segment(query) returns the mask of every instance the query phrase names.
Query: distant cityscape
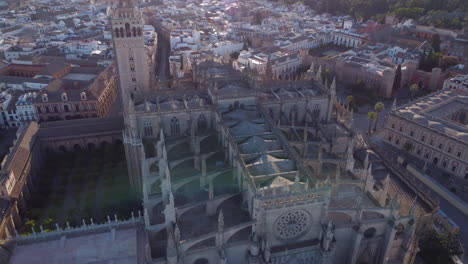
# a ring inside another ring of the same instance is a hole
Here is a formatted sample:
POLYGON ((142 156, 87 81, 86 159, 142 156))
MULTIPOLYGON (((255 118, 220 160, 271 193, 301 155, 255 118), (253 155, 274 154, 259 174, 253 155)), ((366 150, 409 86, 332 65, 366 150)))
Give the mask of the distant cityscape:
POLYGON ((192 1, 166 0, 0 0, 0 263, 23 264, 39 263, 186 264, 277 264, 312 263, 331 264, 468 263, 468 127, 468 10, 457 0, 444 7, 432 1, 405 3, 379 5, 373 0, 349 3, 341 1, 196 0, 192 1))

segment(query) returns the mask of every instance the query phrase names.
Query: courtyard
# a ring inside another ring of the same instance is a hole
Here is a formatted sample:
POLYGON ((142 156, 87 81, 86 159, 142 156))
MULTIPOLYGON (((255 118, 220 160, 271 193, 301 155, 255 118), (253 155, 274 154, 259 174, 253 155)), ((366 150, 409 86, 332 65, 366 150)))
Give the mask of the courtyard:
POLYGON ((309 55, 316 57, 319 57, 330 58, 337 55, 350 49, 350 48, 345 47, 332 44, 334 43, 330 43, 323 46, 315 48, 309 50, 309 55))
POLYGON ((48 153, 43 166, 42 172, 36 185, 36 189, 32 195, 28 212, 26 226, 24 233, 32 232, 31 226, 38 232, 40 224, 45 229, 55 229, 55 222, 64 228, 67 222, 71 226, 81 226, 83 218, 89 225, 91 217, 94 223, 106 222, 108 214, 113 219, 115 213, 119 219, 130 218, 132 210, 136 216, 141 207, 141 202, 137 195, 130 188, 127 172, 124 150, 121 144, 102 146, 98 149, 90 150, 76 150, 72 152, 48 153))

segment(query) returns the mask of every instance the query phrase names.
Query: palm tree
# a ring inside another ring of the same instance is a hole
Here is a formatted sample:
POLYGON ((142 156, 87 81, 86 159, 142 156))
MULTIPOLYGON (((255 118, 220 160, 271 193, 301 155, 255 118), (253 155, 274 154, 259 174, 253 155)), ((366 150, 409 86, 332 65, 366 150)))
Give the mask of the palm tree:
POLYGON ((409 87, 411 88, 409 88, 412 95, 412 97, 414 97, 416 93, 419 89, 419 86, 416 84, 414 84, 409 87))
POLYGON ((378 102, 376 103, 374 108, 377 114, 374 130, 377 130, 377 126, 379 117, 379 113, 385 109, 385 107, 384 103, 380 102, 378 102))
POLYGON ((377 116, 377 113, 372 111, 367 113, 367 117, 369 120, 368 134, 370 135, 371 133, 372 122, 376 120, 377 116))
POLYGON ((352 108, 352 105, 354 97, 352 95, 348 95, 346 98, 347 104, 348 102, 348 108, 352 108))

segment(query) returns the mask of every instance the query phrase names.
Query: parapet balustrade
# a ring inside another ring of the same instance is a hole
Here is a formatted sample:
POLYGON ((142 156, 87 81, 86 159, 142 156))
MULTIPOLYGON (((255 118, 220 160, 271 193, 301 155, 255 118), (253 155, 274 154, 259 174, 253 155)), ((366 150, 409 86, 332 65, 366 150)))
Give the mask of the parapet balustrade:
POLYGON ((139 223, 143 223, 143 216, 139 210, 138 212, 138 216, 134 216, 132 211, 130 219, 119 219, 115 213, 114 215, 114 219, 107 215, 107 221, 102 223, 95 223, 91 217, 88 224, 83 218, 82 221, 82 225, 78 227, 71 227, 67 221, 66 223, 66 227, 62 229, 58 223, 55 224, 56 228, 55 230, 45 231, 41 224, 39 232, 36 232, 33 227, 32 234, 28 235, 22 235, 16 232, 16 236, 11 238, 18 242, 23 242, 39 240, 45 240, 57 238, 63 236, 75 234, 92 233, 106 231, 110 231, 108 230, 138 225, 139 223))

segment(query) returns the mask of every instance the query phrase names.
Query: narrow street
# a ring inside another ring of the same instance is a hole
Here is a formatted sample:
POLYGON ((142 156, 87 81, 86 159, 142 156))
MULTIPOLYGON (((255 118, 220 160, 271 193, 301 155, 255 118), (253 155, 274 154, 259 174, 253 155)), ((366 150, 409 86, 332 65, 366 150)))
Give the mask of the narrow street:
POLYGON ((168 78, 168 60, 169 56, 170 48, 168 41, 163 38, 159 39, 158 40, 158 52, 156 58, 156 62, 155 66, 158 73, 158 77, 160 82, 166 82, 168 78))
POLYGON ((164 35, 164 34, 158 25, 156 18, 152 17, 150 20, 150 24, 156 29, 157 33, 157 39, 158 43, 156 57, 154 65, 154 69, 157 74, 157 81, 163 90, 164 89, 168 88, 168 82, 167 84, 169 74, 169 70, 168 65, 169 65, 170 43, 168 37, 164 35))

